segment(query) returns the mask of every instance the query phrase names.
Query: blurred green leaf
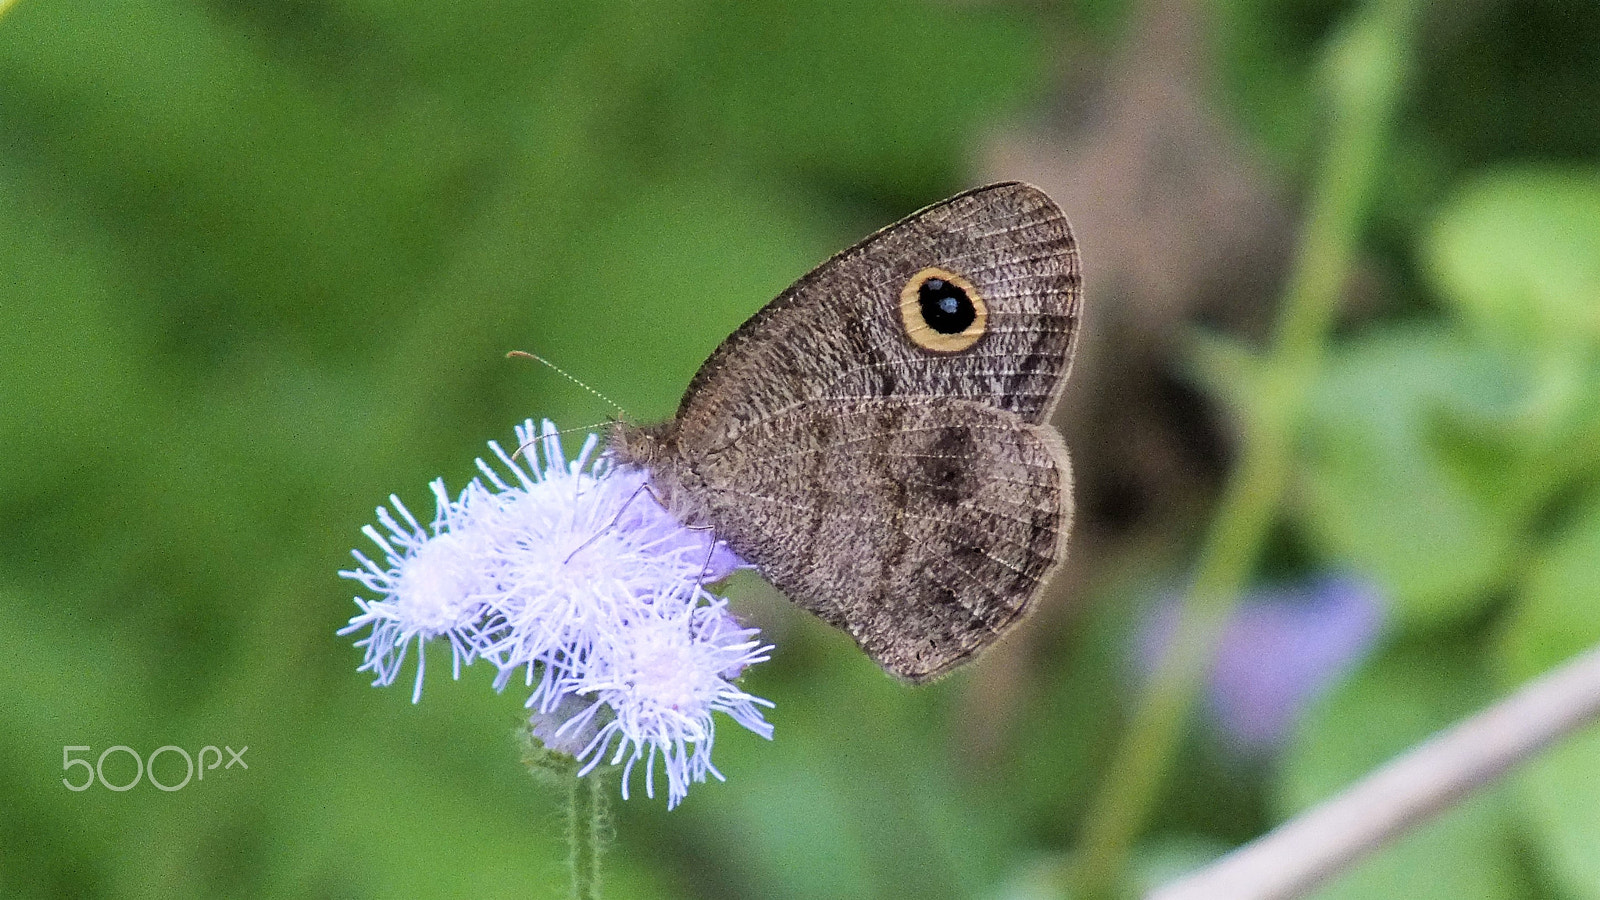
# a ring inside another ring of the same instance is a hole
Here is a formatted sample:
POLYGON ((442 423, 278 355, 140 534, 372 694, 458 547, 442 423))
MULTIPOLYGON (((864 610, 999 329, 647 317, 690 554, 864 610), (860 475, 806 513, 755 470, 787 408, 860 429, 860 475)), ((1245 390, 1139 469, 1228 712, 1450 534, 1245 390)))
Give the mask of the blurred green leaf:
POLYGON ((1216 62, 1222 79, 1228 84, 1233 114, 1267 148, 1283 159, 1300 157, 1315 149, 1309 144, 1318 131, 1314 61, 1320 58, 1318 51, 1338 21, 1343 9, 1333 4, 1286 4, 1272 0, 1227 0, 1215 6, 1215 39, 1222 49, 1216 62))
POLYGON ((1532 170, 1504 171, 1472 181, 1441 211, 1426 241, 1426 262, 1440 294, 1487 338, 1553 348, 1574 342, 1600 344, 1600 172, 1532 170))
POLYGON ((636 98, 634 121, 642 130, 633 146, 659 161, 708 145, 730 151, 756 164, 824 175, 856 190, 867 189, 895 196, 916 196, 913 185, 949 175, 951 162, 974 159, 982 136, 973 123, 1030 97, 1016 88, 1042 76, 1039 31, 1010 13, 898 0, 873 3, 832 0, 800 5, 780 0, 714 0, 685 11, 685 18, 696 22, 683 57, 648 92, 636 98))
MULTIPOLYGON (((529 338, 576 366, 607 379, 606 391, 624 405, 635 420, 660 420, 673 413, 693 372, 723 338, 791 282, 827 255, 830 238, 820 219, 788 192, 763 192, 743 183, 722 183, 683 177, 642 182, 580 227, 587 253, 556 283, 531 285, 528 292, 559 292, 565 313, 559 321, 532 321, 529 338)), ((612 411, 580 394, 589 416, 600 418, 612 411)))
POLYGON ((1395 604, 1402 623, 1423 625, 1455 620, 1480 608, 1513 561, 1522 523, 1506 513, 1519 511, 1522 487, 1514 477, 1514 454, 1505 446, 1473 447, 1451 436, 1451 424, 1516 405, 1520 384, 1500 357, 1442 331, 1412 329, 1385 333, 1347 347, 1336 356, 1315 392, 1307 437, 1303 486, 1297 510, 1324 556, 1376 578, 1395 604))
MULTIPOLYGON (((1279 787, 1281 812, 1287 817, 1333 795, 1376 766, 1475 709, 1485 701, 1482 674, 1459 653, 1447 648, 1401 647, 1390 650, 1320 702, 1303 723, 1283 764, 1279 787)), ((1477 794, 1412 831, 1316 893, 1317 900, 1460 900, 1467 897, 1483 900, 1524 896, 1524 888, 1512 850, 1513 843, 1499 791, 1491 789, 1477 794)))
POLYGON ((1227 843, 1203 836, 1190 834, 1156 836, 1144 842, 1135 851, 1133 865, 1141 896, 1219 859, 1232 848, 1227 843))
POLYGON ((1221 402, 1230 413, 1239 418, 1248 418, 1257 412, 1253 407, 1261 399, 1264 374, 1262 361, 1242 340, 1228 335, 1195 329, 1186 336, 1185 363, 1192 378, 1207 395, 1221 402))
MULTIPOLYGON (((10 584, 0 584, 0 685, 5 686, 5 727, 0 729, 0 796, 4 797, 4 815, 0 815, 0 841, 9 851, 0 855, 0 883, 10 895, 92 895, 115 883, 122 836, 136 829, 150 808, 150 792, 119 794, 97 788, 80 793, 67 790, 61 779, 82 783, 81 769, 62 772, 64 746, 93 746, 95 754, 75 753, 94 762, 106 747, 137 744, 142 753, 168 742, 153 729, 151 697, 141 686, 138 641, 78 616, 33 612, 45 606, 43 596, 26 596, 10 584)), ((109 774, 108 778, 125 779, 132 774, 109 774)))
POLYGON ((1063 873, 1069 870, 1070 860, 1060 856, 1029 859, 1009 874, 1001 885, 984 896, 984 900, 1068 900, 1063 892, 1063 873))
POLYGON ((151 297, 125 297, 127 275, 105 234, 90 223, 54 207, 48 195, 32 187, 10 167, 0 161, 0 281, 6 326, 0 332, 0 442, 6 460, 0 467, 0 495, 15 503, 47 494, 67 479, 82 479, 92 459, 107 457, 136 433, 138 423, 127 416, 108 415, 108 410, 125 410, 160 394, 160 380, 148 350, 150 335, 134 308, 151 297), (118 298, 137 302, 117 305, 118 298))
POLYGON ((1009 758, 1001 761, 1006 767, 1003 786, 1012 793, 1007 806, 1022 813, 1037 831, 1057 834, 1074 828, 1089 802, 1098 772, 1110 751, 1138 673, 1128 658, 1136 643, 1134 634, 1149 606, 1149 598, 1168 586, 1174 568, 1168 560, 1141 558, 1136 572, 1128 573, 1097 595, 1098 602, 1083 610, 1073 637, 1073 650, 1060 665, 1042 673, 1030 688, 1034 697, 1016 723, 1009 758))
MULTIPOLYGON (((1505 630, 1499 656, 1507 685, 1521 684, 1600 641, 1600 495, 1579 510, 1534 563, 1505 630)), ((1520 810, 1531 826, 1534 846, 1568 897, 1600 899, 1600 781, 1600 727, 1591 727, 1532 760, 1514 779, 1520 810)))
MULTIPOLYGON (((823 665, 808 666, 804 686, 770 689, 757 681, 746 689, 775 699, 776 734, 771 744, 744 734, 718 734, 719 765, 738 785, 710 787, 694 796, 662 826, 684 822, 686 813, 702 828, 714 823, 721 840, 730 842, 731 895, 788 898, 960 898, 984 895, 1020 857, 1018 822, 996 803, 985 779, 998 773, 957 771, 950 756, 950 706, 956 701, 960 675, 916 690, 887 677, 839 634, 806 615, 802 626, 830 649, 823 665), (822 871, 811 872, 817 859, 829 861, 822 871)), ((792 652, 799 636, 791 633, 783 652, 792 652)))
POLYGON ((1530 566, 1512 614, 1507 622, 1501 652, 1507 678, 1515 684, 1537 675, 1600 641, 1600 497, 1591 496, 1585 505, 1579 506, 1530 566))

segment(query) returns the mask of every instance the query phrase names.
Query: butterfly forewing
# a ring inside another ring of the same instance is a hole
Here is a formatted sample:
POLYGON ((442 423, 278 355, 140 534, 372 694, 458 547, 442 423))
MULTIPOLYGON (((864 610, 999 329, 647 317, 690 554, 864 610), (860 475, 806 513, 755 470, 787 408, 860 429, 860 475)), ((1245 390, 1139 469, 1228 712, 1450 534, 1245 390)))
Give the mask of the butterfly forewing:
POLYGON ((688 451, 721 449, 752 421, 784 412, 793 402, 897 396, 967 399, 1016 413, 1031 422, 1045 421, 1055 404, 1069 368, 1080 317, 1081 275, 1075 242, 1065 216, 1048 196, 1028 185, 1009 183, 977 189, 928 208, 878 232, 805 275, 730 336, 704 364, 686 392, 677 417, 678 439, 688 451), (970 280, 989 310, 986 334, 963 352, 941 353, 923 349, 909 336, 900 311, 901 291, 915 274, 935 265, 970 280))

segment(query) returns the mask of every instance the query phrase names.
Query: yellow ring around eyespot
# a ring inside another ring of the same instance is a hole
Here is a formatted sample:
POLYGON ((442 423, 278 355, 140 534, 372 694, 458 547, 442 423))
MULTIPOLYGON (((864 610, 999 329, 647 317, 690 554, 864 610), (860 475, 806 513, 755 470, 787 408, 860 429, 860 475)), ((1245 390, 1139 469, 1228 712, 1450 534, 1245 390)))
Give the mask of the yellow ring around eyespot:
POLYGON ((900 305, 902 321, 908 338, 919 347, 937 353, 955 353, 971 347, 986 331, 987 309, 983 299, 971 283, 962 276, 938 267, 927 267, 914 274, 901 290, 900 305), (936 331, 925 321, 921 310, 920 289, 925 282, 935 278, 954 284, 965 293, 973 305, 975 317, 968 327, 959 333, 947 334, 936 331))

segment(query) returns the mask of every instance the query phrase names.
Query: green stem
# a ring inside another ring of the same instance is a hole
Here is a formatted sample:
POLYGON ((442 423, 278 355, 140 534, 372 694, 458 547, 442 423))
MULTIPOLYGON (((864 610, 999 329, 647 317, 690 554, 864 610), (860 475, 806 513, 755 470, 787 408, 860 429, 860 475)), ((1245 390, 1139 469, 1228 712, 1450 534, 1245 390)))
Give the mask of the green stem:
POLYGON ((574 776, 570 779, 568 795, 568 836, 570 851, 569 862, 573 900, 599 900, 601 893, 600 869, 604 847, 608 837, 609 824, 605 786, 597 773, 581 778, 574 776))
POLYGON ((1191 591, 1185 599, 1177 635, 1147 683, 1085 822, 1073 880, 1075 896, 1089 900, 1111 895, 1125 869, 1131 846, 1143 828, 1166 775, 1209 667, 1223 626, 1233 612, 1255 566, 1290 477, 1293 448, 1313 379, 1318 372, 1390 125, 1406 79, 1417 0, 1371 0, 1330 52, 1331 109, 1328 150, 1315 182, 1271 348, 1262 361, 1257 400, 1244 418, 1240 460, 1225 486, 1219 508, 1202 545, 1191 591))

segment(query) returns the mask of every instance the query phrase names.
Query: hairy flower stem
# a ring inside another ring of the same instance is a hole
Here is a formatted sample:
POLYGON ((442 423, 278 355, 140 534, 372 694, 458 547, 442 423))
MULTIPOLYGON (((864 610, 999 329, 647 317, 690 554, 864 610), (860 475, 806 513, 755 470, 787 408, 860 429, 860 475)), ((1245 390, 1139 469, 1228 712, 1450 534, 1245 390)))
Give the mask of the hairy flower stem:
POLYGON ((1111 895, 1125 871, 1130 848, 1144 826, 1166 776, 1211 662, 1217 642, 1255 567, 1289 479, 1293 447, 1313 380, 1321 366, 1338 301, 1354 251, 1389 129, 1406 80, 1417 11, 1417 0, 1369 0, 1331 49, 1328 65, 1330 110, 1328 151, 1315 182, 1272 345, 1257 367, 1251 408, 1242 411, 1241 459, 1229 479, 1197 562, 1193 584, 1184 602, 1176 635, 1145 687, 1086 819, 1072 877, 1075 898, 1095 900, 1111 895))
POLYGON ((573 900, 599 900, 601 893, 600 867, 603 854, 609 835, 609 824, 606 794, 601 777, 593 774, 585 777, 571 776, 568 788, 567 826, 569 846, 569 862, 573 900))

